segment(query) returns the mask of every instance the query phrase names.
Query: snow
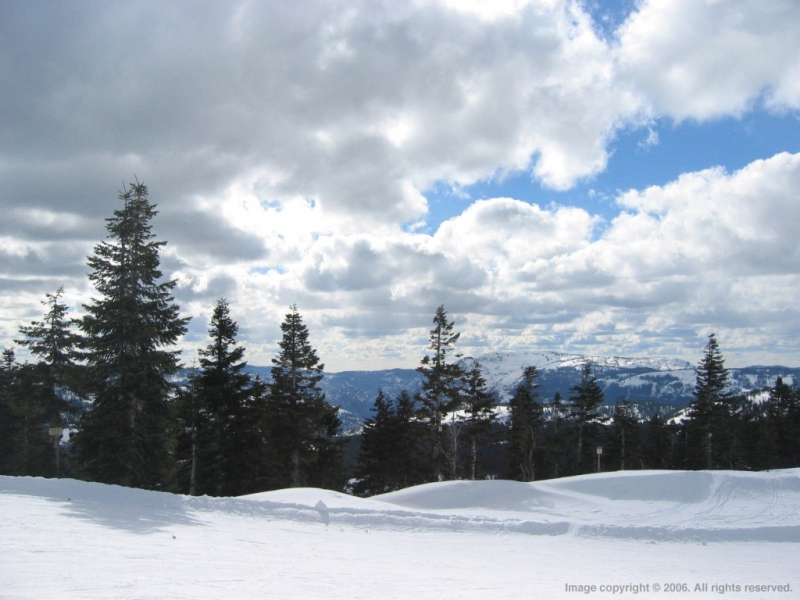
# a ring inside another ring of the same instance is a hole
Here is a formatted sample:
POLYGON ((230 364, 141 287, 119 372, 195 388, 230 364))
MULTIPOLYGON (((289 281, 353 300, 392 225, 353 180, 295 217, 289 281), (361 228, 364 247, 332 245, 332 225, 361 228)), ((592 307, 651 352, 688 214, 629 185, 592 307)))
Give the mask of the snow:
POLYGON ((718 597, 726 584, 725 595, 736 598, 792 598, 800 596, 800 575, 795 568, 800 551, 800 468, 764 473, 729 472, 637 471, 597 474, 531 483, 507 481, 447 482, 424 485, 367 499, 314 488, 287 489, 234 498, 190 497, 70 480, 0 477, 0 598, 11 600, 51 598, 109 599, 302 598, 572 598, 577 597, 660 598, 668 584, 687 584, 681 598, 718 597), (787 586, 758 592, 744 586, 787 586))
POLYGON ((484 370, 488 372, 497 369, 499 373, 515 373, 517 381, 523 369, 528 366, 535 366, 540 370, 552 370, 562 368, 582 369, 588 361, 595 367, 606 367, 622 369, 649 369, 653 371, 689 371, 695 373, 691 363, 678 359, 662 357, 624 357, 570 354, 558 352, 534 351, 526 352, 498 352, 486 354, 476 359, 484 370))

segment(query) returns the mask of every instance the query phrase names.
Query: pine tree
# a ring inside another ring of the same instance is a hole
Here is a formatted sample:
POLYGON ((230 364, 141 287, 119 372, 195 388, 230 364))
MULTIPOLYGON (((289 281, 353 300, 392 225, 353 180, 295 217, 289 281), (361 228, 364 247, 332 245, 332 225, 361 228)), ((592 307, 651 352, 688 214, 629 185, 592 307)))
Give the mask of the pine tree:
POLYGON ((458 363, 448 361, 449 356, 454 350, 454 346, 461 334, 454 332, 454 321, 449 321, 444 306, 439 306, 433 319, 434 327, 430 332, 429 350, 433 351, 432 356, 426 355, 417 369, 424 377, 419 397, 420 407, 420 415, 429 425, 430 434, 431 460, 433 480, 437 481, 442 478, 446 460, 444 445, 443 423, 444 417, 456 407, 460 401, 461 382, 463 373, 458 363))
POLYGON ((426 474, 426 457, 423 451, 424 425, 415 418, 416 408, 410 395, 405 389, 393 400, 385 394, 383 390, 379 390, 372 409, 374 415, 366 420, 362 434, 355 476, 358 481, 354 487, 354 492, 359 495, 366 496, 402 489, 423 482, 426 474))
POLYGON ((417 418, 418 411, 415 400, 406 390, 402 390, 395 401, 395 421, 397 444, 396 454, 398 462, 396 488, 401 489, 422 483, 428 480, 430 470, 428 462, 429 456, 426 450, 427 426, 417 418))
POLYGON ((662 417, 657 413, 651 416, 644 427, 644 432, 643 457, 646 468, 655 469, 665 469, 670 467, 672 463, 671 440, 671 435, 662 417))
POLYGON ((46 389, 44 385, 46 374, 40 365, 17 363, 13 350, 5 349, 0 367, 0 430, 2 434, 0 441, 0 473, 21 476, 39 476, 55 474, 48 436, 47 422, 49 417, 46 389))
POLYGON ((469 469, 469 478, 475 481, 478 471, 479 454, 478 448, 489 440, 491 436, 492 426, 496 417, 494 409, 495 404, 493 395, 487 388, 487 383, 482 373, 480 364, 476 360, 472 367, 465 374, 463 394, 464 402, 464 413, 463 424, 466 429, 465 433, 470 450, 469 469))
POLYGON ((534 366, 529 366, 524 369, 522 379, 516 388, 513 396, 509 403, 510 413, 509 422, 510 464, 513 477, 521 481, 534 481, 536 474, 536 457, 542 420, 542 407, 537 399, 538 377, 538 369, 534 366))
POLYGON ((385 394, 383 390, 379 389, 372 408, 374 415, 366 420, 363 427, 357 465, 355 473, 357 482, 353 489, 357 495, 368 496, 388 492, 394 490, 393 483, 395 476, 393 469, 395 465, 398 441, 396 423, 396 413, 394 404, 385 394))
POLYGON ((799 424, 796 418, 800 412, 800 405, 798 405, 798 394, 779 377, 769 392, 769 397, 766 403, 763 420, 761 448, 764 455, 762 468, 790 468, 798 465, 798 439, 797 428, 799 424))
POLYGON ((121 191, 119 197, 123 204, 106 223, 109 241, 99 243, 87 261, 92 271, 89 276, 100 297, 83 307, 87 314, 78 322, 83 335, 81 344, 90 380, 91 407, 83 418, 74 442, 87 476, 95 481, 147 488, 162 488, 172 480, 174 465, 170 435, 170 398, 174 389, 170 379, 178 370, 179 351, 170 349, 186 331, 188 319, 181 318, 171 293, 177 281, 162 281, 159 253, 166 242, 155 241, 150 222, 158 212, 148 199, 148 188, 138 181, 121 191))
POLYGON ((335 488, 341 483, 343 470, 341 445, 337 439, 341 425, 337 407, 330 406, 319 386, 324 368, 309 341, 309 332, 295 306, 292 306, 281 326, 282 334, 279 355, 273 359, 272 378, 268 400, 267 413, 273 486, 280 487, 312 485, 335 488))
POLYGON ((548 466, 552 465, 552 477, 558 478, 568 472, 568 442, 565 422, 567 421, 569 413, 569 407, 564 403, 560 392, 556 391, 552 401, 549 406, 551 416, 550 423, 551 433, 549 441, 545 449, 546 457, 546 463, 548 466))
POLYGON ((223 496, 233 496, 255 491, 260 437, 261 407, 260 389, 243 370, 247 364, 244 360, 245 348, 235 344, 239 325, 231 318, 228 302, 223 298, 218 300, 213 311, 208 332, 212 342, 200 353, 200 371, 191 381, 193 396, 189 394, 189 401, 194 400, 194 429, 197 433, 194 453, 196 478, 193 485, 190 477, 190 493, 223 496))
POLYGON ((786 405, 785 424, 784 429, 787 433, 788 442, 782 455, 782 460, 787 466, 796 467, 800 466, 800 435, 797 434, 800 429, 800 391, 795 382, 795 386, 786 400, 786 405))
POLYGON ((697 369, 697 380, 693 400, 690 404, 686 424, 687 454, 687 463, 690 468, 716 468, 722 464, 723 457, 728 456, 728 466, 732 468, 733 458, 730 453, 733 442, 731 427, 731 396, 727 393, 728 373, 724 366, 724 361, 715 334, 710 334, 703 357, 697 369))
POLYGON ((625 470, 634 466, 638 468, 641 464, 641 452, 640 425, 628 401, 620 400, 615 403, 612 423, 610 428, 611 442, 608 460, 609 465, 620 470, 625 470))
POLYGON ((70 413, 77 413, 79 406, 77 390, 80 384, 79 370, 76 364, 78 344, 81 338, 71 330, 71 323, 66 317, 69 308, 60 300, 63 294, 63 287, 59 287, 54 294, 46 294, 46 300, 41 303, 49 308, 42 321, 32 321, 28 326, 20 326, 19 331, 25 337, 15 342, 20 345, 27 348, 38 361, 47 413, 47 424, 51 427, 61 427, 67 424, 64 419, 70 413))
POLYGON ((12 455, 14 451, 14 439, 17 426, 17 420, 14 413, 13 404, 15 391, 16 367, 16 359, 13 349, 4 348, 0 362, 0 474, 7 475, 14 474, 12 455))
POLYGON ((570 402, 571 406, 570 417, 574 420, 577 431, 576 461, 579 471, 586 472, 588 461, 585 450, 587 435, 593 423, 602 423, 608 419, 601 416, 599 409, 604 400, 603 392, 592 373, 591 362, 585 362, 580 383, 571 389, 570 402))

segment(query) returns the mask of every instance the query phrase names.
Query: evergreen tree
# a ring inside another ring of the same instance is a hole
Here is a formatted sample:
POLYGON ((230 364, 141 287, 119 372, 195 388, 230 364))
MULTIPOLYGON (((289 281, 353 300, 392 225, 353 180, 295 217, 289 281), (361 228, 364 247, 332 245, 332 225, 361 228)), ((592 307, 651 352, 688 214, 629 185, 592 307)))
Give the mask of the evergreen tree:
POLYGON ((106 223, 109 241, 99 243, 87 261, 92 270, 89 277, 100 296, 84 307, 86 314, 78 323, 83 335, 81 343, 90 381, 91 407, 84 416, 74 442, 87 476, 93 480, 135 487, 160 488, 169 483, 173 477, 174 459, 170 437, 170 398, 174 388, 169 378, 178 371, 178 351, 170 349, 185 332, 188 319, 182 318, 171 294, 176 281, 162 281, 159 253, 166 242, 155 241, 150 222, 157 213, 148 199, 148 188, 138 181, 121 191, 119 198, 123 204, 106 223))
POLYGON ((763 455, 761 468, 789 468, 797 466, 800 458, 798 428, 800 422, 797 418, 800 411, 797 392, 785 383, 782 378, 778 377, 773 387, 770 389, 764 412, 761 447, 763 455))
POLYGON ((16 364, 14 349, 4 348, 0 362, 0 474, 7 475, 13 474, 12 457, 14 450, 14 440, 17 424, 13 408, 13 396, 15 392, 16 364))
POLYGON ((534 481, 536 474, 536 455, 538 450, 543 411, 542 407, 537 398, 538 379, 539 375, 538 370, 535 366, 528 366, 524 370, 522 379, 516 388, 513 396, 509 403, 510 410, 509 429, 510 453, 510 463, 512 475, 520 481, 534 481))
POLYGON ((574 421, 577 432, 576 457, 576 462, 579 472, 587 472, 589 463, 585 450, 587 438, 593 424, 605 422, 607 418, 601 416, 599 409, 604 400, 603 392, 592 373, 591 362, 585 362, 580 383, 571 389, 570 403, 571 407, 570 416, 574 421))
POLYGON ((782 454, 782 463, 789 467, 796 467, 800 466, 800 429, 800 388, 794 387, 785 397, 781 402, 783 409, 783 427, 785 443, 782 454))
POLYGON ((374 415, 366 420, 363 427, 356 471, 355 475, 358 480, 354 488, 355 493, 362 496, 369 496, 394 490, 393 484, 395 477, 395 464, 397 460, 398 442, 396 422, 396 412, 393 402, 379 388, 372 410, 374 415))
POLYGON ((728 375, 715 335, 710 334, 703 357, 697 369, 697 380, 693 400, 690 404, 686 423, 687 463, 690 468, 717 468, 722 465, 733 468, 732 448, 734 441, 731 429, 731 396, 727 393, 728 375))
POLYGON ((672 439, 671 434, 666 425, 663 418, 657 413, 652 415, 644 426, 643 460, 646 468, 655 469, 663 469, 670 468, 672 464, 672 450, 671 452, 672 439))
POLYGON ((27 348, 38 361, 42 382, 47 423, 51 427, 61 427, 67 424, 64 419, 70 412, 77 413, 79 406, 78 397, 76 391, 79 386, 79 371, 75 361, 77 357, 77 346, 81 338, 71 330, 71 324, 66 317, 69 308, 60 300, 63 294, 63 287, 59 287, 55 294, 46 294, 46 300, 41 303, 49 308, 42 321, 32 321, 28 326, 22 326, 18 329, 24 338, 15 342, 20 345, 27 348))
POLYGON ((433 355, 426 355, 417 370, 423 375, 422 389, 419 397, 421 418, 428 423, 430 432, 431 462, 433 480, 437 481, 442 478, 446 463, 445 438, 443 431, 443 418, 459 404, 463 371, 457 363, 449 361, 449 356, 454 350, 454 346, 461 334, 454 331, 454 321, 449 321, 444 306, 439 306, 433 319, 434 327, 430 332, 429 350, 433 351, 433 355))
POLYGON ((330 406, 319 386, 324 368, 309 341, 309 333, 296 307, 292 306, 281 326, 282 334, 279 355, 273 359, 272 377, 267 410, 273 487, 297 487, 306 485, 336 487, 341 483, 343 470, 341 445, 337 439, 341 425, 337 407, 330 406))
POLYGON ((311 441, 315 454, 315 459, 308 464, 307 479, 313 486, 325 489, 338 490, 343 490, 347 482, 344 465, 344 447, 345 441, 341 436, 341 430, 342 422, 339 416, 339 408, 326 402, 321 407, 319 418, 319 424, 311 441))
POLYGON ((611 436, 607 462, 608 468, 623 470, 630 469, 631 467, 638 468, 642 466, 640 430, 639 421, 627 401, 620 400, 615 403, 613 417, 610 429, 611 436))
POLYGON ((465 374, 463 395, 464 401, 464 414, 463 423, 466 428, 466 437, 470 447, 469 470, 468 476, 471 480, 475 480, 478 472, 479 447, 487 442, 491 436, 492 426, 496 416, 494 409, 494 397, 487 388, 487 384, 482 372, 480 365, 476 360, 471 368, 465 374))
POLYGON ((414 401, 405 389, 395 400, 387 397, 383 390, 379 390, 372 409, 375 415, 366 420, 362 435, 355 474, 357 481, 353 491, 359 495, 368 496, 405 488, 425 481, 426 469, 426 457, 423 451, 424 426, 415 418, 416 410, 414 401))
POLYGON ((569 467, 568 454, 568 443, 566 425, 569 414, 569 408, 564 403, 560 392, 556 391, 552 401, 549 406, 551 417, 550 427, 552 432, 548 443, 545 450, 547 456, 546 463, 548 466, 552 465, 552 477, 557 478, 568 473, 569 467))
POLYGON ((194 420, 197 433, 193 455, 196 462, 194 466, 195 480, 190 482, 190 493, 223 496, 233 496, 255 491, 260 438, 261 406, 260 389, 243 370, 247 364, 244 360, 245 348, 235 344, 239 326, 231 317, 228 302, 224 298, 217 301, 210 321, 209 334, 212 342, 200 353, 200 371, 193 380, 194 420))
POLYGON ((13 350, 5 349, 0 366, 0 431, 2 435, 0 442, 0 473, 19 476, 39 476, 55 474, 47 428, 48 412, 47 397, 44 386, 45 374, 39 365, 25 364, 21 365, 17 363, 13 350))
POLYGON ((415 401, 406 390, 402 390, 395 401, 395 425, 396 429, 398 469, 396 488, 401 489, 422 483, 428 480, 430 470, 428 462, 429 456, 426 450, 425 442, 428 432, 426 425, 417 418, 418 411, 415 401))

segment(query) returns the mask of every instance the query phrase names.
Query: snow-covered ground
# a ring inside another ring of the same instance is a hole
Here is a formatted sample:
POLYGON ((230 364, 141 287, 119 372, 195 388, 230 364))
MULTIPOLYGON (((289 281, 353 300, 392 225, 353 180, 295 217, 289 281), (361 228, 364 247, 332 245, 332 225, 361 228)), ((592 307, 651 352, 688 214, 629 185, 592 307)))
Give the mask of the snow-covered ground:
POLYGON ((317 489, 282 490, 238 498, 196 498, 67 480, 0 477, 0 599, 79 599, 456 598, 705 598, 788 599, 800 596, 800 468, 769 473, 632 471, 576 477, 528 484, 506 481, 448 482, 421 486, 366 500, 317 489))

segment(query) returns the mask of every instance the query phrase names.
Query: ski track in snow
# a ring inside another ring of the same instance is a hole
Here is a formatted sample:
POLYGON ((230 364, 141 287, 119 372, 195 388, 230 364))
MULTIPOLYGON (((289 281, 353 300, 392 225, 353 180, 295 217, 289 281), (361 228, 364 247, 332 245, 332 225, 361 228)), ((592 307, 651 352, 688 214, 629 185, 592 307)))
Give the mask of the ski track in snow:
MULTIPOLYGON (((234 498, 191 497, 68 480, 0 477, 0 598, 12 600, 48 598, 572 598, 585 594, 565 591, 565 584, 664 584, 670 582, 792 585, 793 593, 729 594, 737 598, 800 598, 800 577, 795 575, 800 546, 800 468, 767 473, 643 471, 597 474, 531 483, 507 481, 449 482, 428 484, 368 499, 312 488, 281 490, 234 498)), ((613 597, 660 598, 660 594, 650 591, 613 597)), ((706 598, 720 594, 682 593, 681 598, 706 598)))

